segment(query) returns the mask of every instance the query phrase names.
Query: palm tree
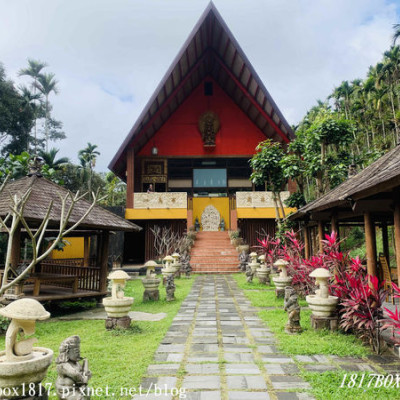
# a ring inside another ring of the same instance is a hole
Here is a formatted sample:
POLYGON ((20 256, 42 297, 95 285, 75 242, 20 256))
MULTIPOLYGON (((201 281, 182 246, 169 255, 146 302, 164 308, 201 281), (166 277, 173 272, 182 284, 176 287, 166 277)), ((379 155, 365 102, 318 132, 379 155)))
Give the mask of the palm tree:
POLYGON ((397 40, 400 36, 400 24, 394 24, 393 27, 395 31, 393 35, 393 45, 395 45, 397 40))
POLYGON ((49 137, 48 128, 48 124, 50 113, 49 95, 53 92, 56 94, 59 92, 57 87, 58 81, 54 79, 55 75, 52 73, 47 74, 39 74, 37 81, 36 86, 39 90, 45 97, 45 130, 46 148, 46 152, 48 152, 48 145, 49 137))
POLYGON ((69 163, 70 161, 67 157, 63 157, 56 160, 56 156, 59 151, 59 149, 52 148, 51 150, 47 152, 43 151, 40 151, 40 155, 42 158, 45 164, 46 164, 51 168, 55 170, 59 170, 63 165, 69 163))
MULTIPOLYGON (((33 80, 32 86, 34 90, 33 92, 33 96, 36 96, 37 82, 39 76, 43 68, 44 68, 48 65, 44 62, 38 61, 39 60, 28 59, 29 67, 21 69, 18 73, 19 76, 30 76, 33 80)), ((34 126, 35 148, 35 155, 37 155, 37 111, 38 107, 35 107, 34 122, 35 120, 34 126)))
POLYGON ((92 186, 93 170, 95 166, 97 156, 101 154, 96 149, 98 146, 89 142, 88 141, 87 147, 83 149, 78 152, 78 156, 80 160, 81 165, 85 170, 89 169, 88 186, 89 196, 93 195, 92 194, 92 186))

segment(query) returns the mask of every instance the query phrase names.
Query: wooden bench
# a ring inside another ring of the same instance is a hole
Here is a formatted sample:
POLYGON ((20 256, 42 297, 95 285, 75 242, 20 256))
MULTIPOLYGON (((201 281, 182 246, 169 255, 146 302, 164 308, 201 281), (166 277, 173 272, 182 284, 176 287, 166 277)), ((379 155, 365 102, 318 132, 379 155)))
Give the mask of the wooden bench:
POLYGON ((27 280, 29 282, 34 282, 33 296, 39 296, 40 291, 40 287, 42 283, 72 283, 72 289, 73 293, 77 293, 78 289, 78 276, 72 276, 57 274, 40 273, 38 274, 34 274, 30 276, 27 280))

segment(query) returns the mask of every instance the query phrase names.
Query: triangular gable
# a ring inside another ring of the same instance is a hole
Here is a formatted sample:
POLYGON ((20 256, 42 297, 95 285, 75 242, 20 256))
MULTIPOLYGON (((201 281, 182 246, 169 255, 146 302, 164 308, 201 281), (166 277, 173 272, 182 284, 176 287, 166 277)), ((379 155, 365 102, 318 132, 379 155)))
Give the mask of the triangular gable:
POLYGON ((133 146, 135 153, 139 152, 143 147, 203 80, 206 76, 211 76, 266 136, 278 142, 287 143, 294 137, 292 130, 275 103, 214 5, 210 3, 193 30, 126 138, 111 162, 108 168, 125 180, 126 160, 126 152, 128 148, 133 146))

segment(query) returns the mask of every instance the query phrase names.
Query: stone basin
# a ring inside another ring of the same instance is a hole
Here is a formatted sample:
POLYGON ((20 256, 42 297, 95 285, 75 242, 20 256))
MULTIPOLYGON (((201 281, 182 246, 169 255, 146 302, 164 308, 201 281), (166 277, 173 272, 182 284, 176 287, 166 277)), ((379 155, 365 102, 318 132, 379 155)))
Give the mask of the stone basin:
POLYGON ((157 278, 143 278, 142 281, 144 287, 148 290, 158 290, 159 284, 160 286, 161 279, 157 278))
POLYGON ((103 304, 107 313, 108 317, 113 318, 118 318, 127 316, 129 312, 134 301, 134 298, 130 297, 124 297, 119 299, 115 299, 111 297, 107 297, 103 299, 103 304))
POLYGON ((286 286, 290 286, 292 282, 292 277, 286 277, 274 276, 272 279, 275 284, 276 288, 284 289, 286 286))
POLYGON ((3 392, 5 388, 15 388, 20 392, 19 396, 14 395, 12 389, 8 398, 16 398, 22 396, 22 386, 25 382, 25 390, 29 390, 28 388, 30 383, 37 385, 46 377, 46 372, 52 361, 53 355, 53 351, 50 349, 39 347, 33 347, 32 358, 21 361, 5 361, 5 351, 0 351, 0 388, 3 392))
POLYGON ((328 298, 323 298, 316 295, 309 295, 305 297, 311 311, 315 316, 326 317, 330 317, 335 312, 339 299, 338 297, 334 296, 328 296, 328 298))

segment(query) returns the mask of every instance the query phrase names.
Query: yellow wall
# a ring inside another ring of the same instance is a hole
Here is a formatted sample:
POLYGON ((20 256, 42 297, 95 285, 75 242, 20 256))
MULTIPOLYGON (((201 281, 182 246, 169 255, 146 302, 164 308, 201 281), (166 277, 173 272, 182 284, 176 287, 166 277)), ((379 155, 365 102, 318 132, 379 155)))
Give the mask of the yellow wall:
POLYGON ((151 219, 187 219, 187 209, 133 209, 129 208, 131 209, 126 209, 125 214, 125 218, 130 220, 151 219))
MULTIPOLYGON (((69 243, 64 247, 63 251, 53 250, 52 253, 52 259, 61 259, 80 258, 84 258, 84 237, 69 237, 64 239, 69 243)), ((89 241, 90 244, 90 238, 89 241)))
POLYGON ((230 225, 229 206, 229 197, 223 197, 222 198, 216 197, 202 197, 198 198, 194 197, 193 200, 193 226, 196 216, 201 224, 201 216, 204 210, 208 205, 212 205, 218 210, 225 222, 225 229, 228 230, 230 225))
MULTIPOLYGON (((274 207, 267 207, 265 208, 238 208, 237 211, 237 218, 261 219, 266 218, 276 218, 276 212, 274 207)), ((296 209, 292 208, 284 208, 287 217, 291 211, 292 212, 296 211, 296 209)))

